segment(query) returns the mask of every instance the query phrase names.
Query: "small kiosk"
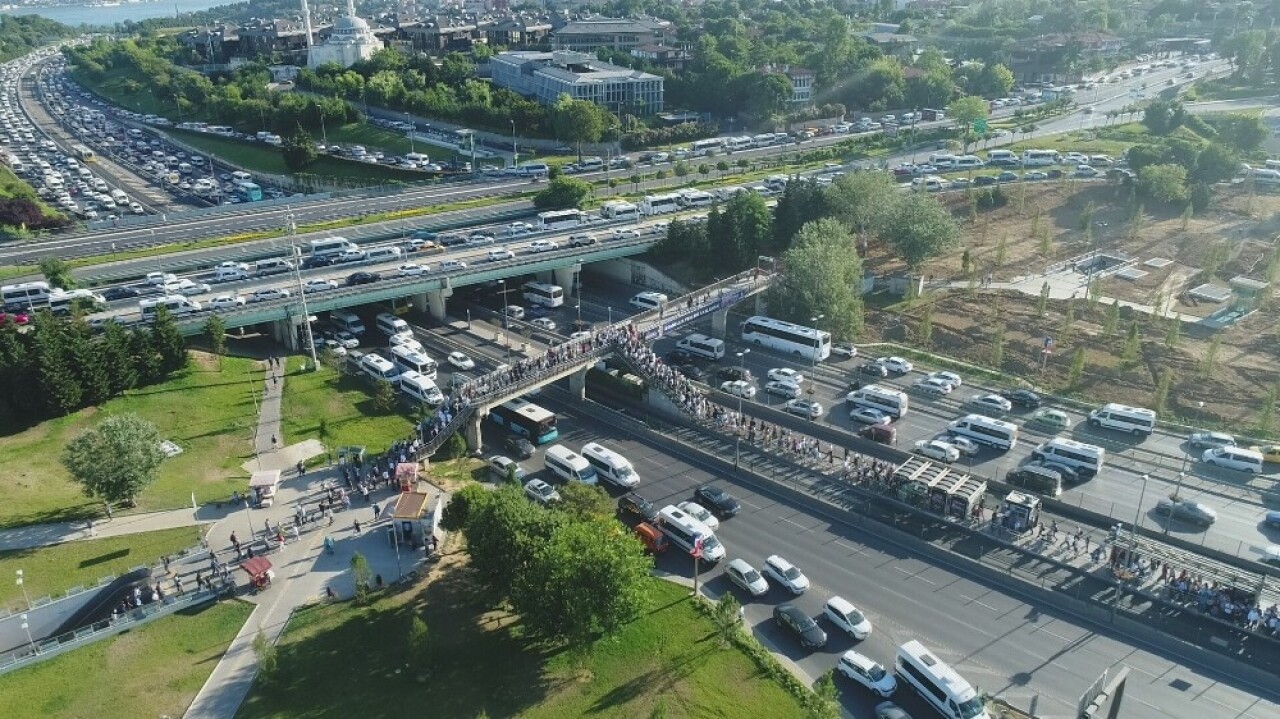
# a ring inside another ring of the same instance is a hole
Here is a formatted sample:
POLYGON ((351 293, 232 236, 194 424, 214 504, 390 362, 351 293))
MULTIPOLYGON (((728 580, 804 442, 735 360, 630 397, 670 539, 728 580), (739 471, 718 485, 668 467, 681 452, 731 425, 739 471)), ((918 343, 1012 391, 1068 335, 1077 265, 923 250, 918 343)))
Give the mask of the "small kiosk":
POLYGON ((416 548, 422 546, 426 541, 428 534, 432 531, 431 522, 427 511, 431 497, 430 493, 411 491, 402 493, 397 497, 392 514, 391 526, 396 536, 391 540, 416 548))
POLYGON ((255 505, 260 508, 268 508, 274 504, 274 499, 281 477, 281 470, 261 470, 253 473, 250 480, 249 489, 255 505))
POLYGON ((258 556, 245 560, 239 566, 249 577, 250 584, 256 592, 269 587, 274 579, 271 562, 265 557, 258 556))
POLYGON ((412 492, 416 489, 418 466, 416 463, 406 462, 404 463, 398 463, 395 468, 395 480, 400 492, 412 492))
POLYGON ((1032 530, 1038 526, 1041 510, 1041 500, 1031 495, 1013 491, 1008 494, 1001 502, 998 518, 1000 525, 1011 532, 1020 533, 1032 530))
POLYGON ((344 466, 349 464, 357 468, 362 468, 365 456, 365 446, 344 446, 338 448, 336 453, 338 458, 339 465, 344 466))

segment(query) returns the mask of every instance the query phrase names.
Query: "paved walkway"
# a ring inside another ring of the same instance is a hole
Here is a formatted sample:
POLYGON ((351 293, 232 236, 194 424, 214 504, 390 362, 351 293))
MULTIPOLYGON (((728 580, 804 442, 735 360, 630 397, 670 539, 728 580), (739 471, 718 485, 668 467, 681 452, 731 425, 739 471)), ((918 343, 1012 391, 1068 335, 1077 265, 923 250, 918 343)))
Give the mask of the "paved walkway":
POLYGON ((109 520, 94 520, 91 524, 85 521, 50 523, 0 530, 0 551, 29 549, 83 539, 97 539, 209 523, 217 520, 200 518, 190 507, 166 511, 116 516, 109 520))
MULTIPOLYGON (((1045 274, 1026 275, 1007 282, 994 281, 988 284, 979 284, 980 288, 1012 290, 1028 295, 1039 296, 1046 282, 1050 289, 1050 299, 1061 300, 1067 299, 1086 298, 1088 289, 1088 277, 1072 269, 1065 269, 1045 274)), ((1100 296, 1096 299, 1101 306, 1108 306, 1117 301, 1121 307, 1127 307, 1135 311, 1149 315, 1161 312, 1164 317, 1173 318, 1189 323, 1201 323, 1204 319, 1195 315, 1180 313, 1170 309, 1177 302, 1175 297, 1166 298, 1164 307, 1159 309, 1151 305, 1122 300, 1105 296, 1100 296)), ((970 286, 967 281, 951 281, 942 285, 955 289, 966 289, 970 286)), ((937 285, 926 285, 926 289, 937 285)))

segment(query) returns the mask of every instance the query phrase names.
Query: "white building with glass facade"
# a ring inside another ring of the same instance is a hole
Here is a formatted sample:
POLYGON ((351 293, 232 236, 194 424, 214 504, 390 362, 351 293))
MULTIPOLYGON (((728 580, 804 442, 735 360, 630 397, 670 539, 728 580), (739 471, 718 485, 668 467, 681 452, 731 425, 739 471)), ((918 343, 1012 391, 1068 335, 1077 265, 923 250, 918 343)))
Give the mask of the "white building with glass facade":
POLYGON ((553 103, 563 94, 603 106, 612 111, 643 115, 651 115, 663 111, 664 89, 662 77, 606 63, 591 55, 569 51, 542 52, 520 51, 500 53, 490 60, 492 83, 549 105, 553 103))

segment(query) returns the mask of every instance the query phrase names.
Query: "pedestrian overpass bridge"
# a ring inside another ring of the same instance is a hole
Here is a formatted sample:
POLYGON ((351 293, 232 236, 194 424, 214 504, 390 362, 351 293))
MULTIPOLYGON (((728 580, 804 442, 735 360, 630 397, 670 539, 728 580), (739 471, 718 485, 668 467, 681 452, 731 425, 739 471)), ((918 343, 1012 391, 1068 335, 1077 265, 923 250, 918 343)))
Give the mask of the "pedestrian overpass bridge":
POLYGON ((712 318, 713 334, 722 335, 726 332, 728 309, 750 297, 757 297, 772 285, 776 275, 758 270, 749 270, 675 299, 661 309, 634 316, 593 333, 592 339, 551 348, 541 356, 526 358, 512 368, 499 370, 471 381, 455 389, 446 407, 456 399, 459 403, 452 416, 436 435, 423 443, 419 457, 430 457, 453 432, 463 431, 469 449, 476 450, 482 446, 481 421, 490 409, 537 388, 568 377, 573 395, 584 399, 587 371, 600 360, 617 352, 619 344, 634 333, 648 343, 708 316, 712 318), (517 372, 514 382, 507 378, 509 372, 517 372))

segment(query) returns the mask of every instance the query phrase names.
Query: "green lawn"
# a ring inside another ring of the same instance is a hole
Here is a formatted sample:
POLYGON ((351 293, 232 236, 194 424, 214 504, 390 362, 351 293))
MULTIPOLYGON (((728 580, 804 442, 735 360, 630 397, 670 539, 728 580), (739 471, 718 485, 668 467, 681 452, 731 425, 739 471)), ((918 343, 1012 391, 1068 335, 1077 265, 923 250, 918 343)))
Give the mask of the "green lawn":
MULTIPOLYGON (((172 134, 181 141, 203 152, 224 158, 233 164, 255 172, 280 175, 291 174, 284 162, 282 153, 277 149, 264 144, 220 137, 204 133, 175 130, 170 130, 172 134)), ((322 155, 301 174, 373 184, 384 182, 407 182, 422 181, 426 179, 423 174, 396 169, 388 166, 342 160, 322 155)))
POLYGON ((238 715, 241 719, 393 716, 385 698, 394 697, 396 707, 429 707, 433 716, 467 718, 480 716, 555 719, 570 717, 800 717, 804 712, 785 688, 762 677, 750 658, 735 648, 723 647, 709 622, 692 606, 687 588, 654 579, 649 610, 612 640, 597 642, 585 666, 576 664, 566 651, 522 638, 519 622, 502 613, 485 611, 466 568, 452 566, 428 586, 386 596, 363 608, 345 603, 313 607, 296 613, 280 644, 280 673, 270 683, 256 685, 238 715), (414 665, 404 640, 415 611, 426 621, 434 659, 414 665))
POLYGON ((102 506, 95 500, 88 500, 71 480, 58 459, 65 444, 78 433, 92 426, 99 416, 132 411, 155 423, 163 436, 181 446, 185 452, 162 463, 158 480, 139 497, 139 508, 144 511, 189 506, 193 491, 198 501, 226 498, 236 489, 243 489, 244 475, 239 466, 249 455, 257 414, 249 392, 251 379, 261 379, 258 363, 238 358, 223 358, 220 371, 214 357, 193 352, 191 367, 165 383, 132 391, 97 408, 90 408, 19 431, 0 425, 0 494, 0 527, 96 516, 102 506))
MULTIPOLYGON (((0 577, 12 578, 19 569, 24 572, 26 592, 31 598, 59 595, 74 586, 94 586, 100 578, 109 575, 119 575, 135 567, 152 564, 165 555, 175 555, 185 549, 199 544, 200 530, 196 527, 183 527, 100 539, 76 541, 37 549, 0 552, 0 577)), ((13 582, 0 582, 0 606, 16 610, 22 602, 22 590, 13 582)))
POLYGON ((72 71, 73 77, 84 87, 104 97, 113 104, 144 114, 167 115, 178 112, 176 104, 162 102, 157 95, 149 90, 146 82, 138 81, 139 89, 135 92, 130 91, 128 85, 133 76, 132 70, 113 68, 106 72, 105 79, 100 82, 92 81, 84 74, 78 71, 72 71))
POLYGON ((187 609, 112 638, 101 640, 32 666, 0 677, 0 715, 16 719, 28 717, 115 719, 181 717, 232 640, 252 611, 253 605, 234 600, 187 609))
MULTIPOLYGON (((392 442, 410 436, 413 431, 413 423, 406 414, 383 414, 372 408, 372 390, 369 384, 355 377, 345 376, 322 364, 318 372, 296 372, 286 379, 282 408, 284 442, 291 444, 318 436, 319 421, 323 417, 327 423, 329 436, 322 440, 329 449, 347 445, 364 445, 370 454, 384 452, 392 442)), ((287 368, 294 372, 303 364, 303 357, 289 357, 287 368)))

